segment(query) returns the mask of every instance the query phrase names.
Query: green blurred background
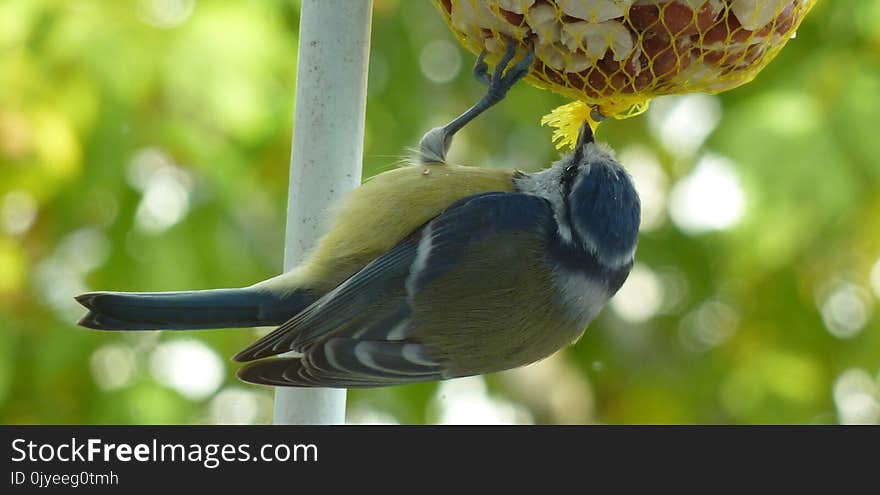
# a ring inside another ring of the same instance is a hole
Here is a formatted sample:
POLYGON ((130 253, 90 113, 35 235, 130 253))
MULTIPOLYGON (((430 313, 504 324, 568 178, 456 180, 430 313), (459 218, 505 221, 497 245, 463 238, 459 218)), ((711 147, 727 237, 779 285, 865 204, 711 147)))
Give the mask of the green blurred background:
MULTIPOLYGON (((280 271, 297 48, 298 3, 284 0, 0 0, 0 423, 265 423, 271 420, 272 390, 238 383, 230 356, 256 338, 256 331, 113 334, 90 331, 73 325, 82 312, 71 296, 86 290, 174 290, 248 285, 280 271)), ((701 95, 656 100, 646 116, 603 124, 599 137, 611 143, 635 177, 643 200, 644 220, 636 266, 628 283, 575 346, 535 366, 487 377, 349 393, 350 422, 699 423, 877 423, 880 419, 880 336, 877 306, 880 286, 880 0, 857 1, 820 1, 786 49, 753 83, 718 97, 701 95)), ((483 88, 469 76, 473 57, 459 48, 428 0, 375 1, 366 130, 365 177, 389 169, 426 129, 448 120, 480 96, 483 88)), ((457 137, 453 161, 536 170, 558 156, 538 118, 564 100, 553 94, 521 84, 506 101, 457 137)))

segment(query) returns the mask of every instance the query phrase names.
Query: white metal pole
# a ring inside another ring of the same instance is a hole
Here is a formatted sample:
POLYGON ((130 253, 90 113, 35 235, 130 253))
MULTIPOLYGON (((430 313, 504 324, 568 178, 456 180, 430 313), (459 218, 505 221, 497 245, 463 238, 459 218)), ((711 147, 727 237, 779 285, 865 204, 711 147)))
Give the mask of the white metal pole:
MULTIPOLYGON (((297 265, 326 229, 329 206, 347 192, 360 184, 361 177, 372 0, 303 0, 301 7, 294 118, 285 245, 284 268, 286 272, 297 265)), ((303 389, 278 387, 275 394, 274 424, 339 424, 344 422, 346 391, 341 389, 303 389)))

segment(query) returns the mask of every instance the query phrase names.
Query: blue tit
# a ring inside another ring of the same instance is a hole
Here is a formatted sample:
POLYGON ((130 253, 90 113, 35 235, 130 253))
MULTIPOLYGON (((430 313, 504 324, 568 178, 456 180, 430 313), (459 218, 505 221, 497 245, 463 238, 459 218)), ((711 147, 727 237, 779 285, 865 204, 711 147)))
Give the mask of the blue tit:
POLYGON ((356 388, 387 386, 489 373, 525 365, 546 357, 574 341, 625 281, 632 267, 640 218, 640 202, 630 177, 608 149, 594 142, 590 126, 582 125, 575 149, 547 169, 535 173, 457 166, 443 162, 452 133, 498 100, 528 69, 531 55, 503 73, 512 56, 510 48, 490 78, 487 96, 452 124, 429 131, 421 142, 421 163, 379 174, 349 194, 339 207, 329 230, 300 267, 247 288, 165 293, 88 293, 76 298, 90 311, 79 323, 89 328, 127 330, 216 328, 281 325, 235 356, 236 361, 250 362, 237 373, 246 382, 279 386, 356 388), (264 358, 297 350, 298 357, 264 358))

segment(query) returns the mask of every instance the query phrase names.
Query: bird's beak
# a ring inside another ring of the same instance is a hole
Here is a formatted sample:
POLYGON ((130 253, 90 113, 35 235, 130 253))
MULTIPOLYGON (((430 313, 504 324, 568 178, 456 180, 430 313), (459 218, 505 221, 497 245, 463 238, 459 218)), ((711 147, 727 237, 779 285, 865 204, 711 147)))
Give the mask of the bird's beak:
POLYGON ((594 143, 594 136, 591 127, 587 121, 584 121, 581 125, 578 134, 577 142, 575 148, 580 149, 587 145, 587 144, 594 143))
POLYGON ((581 125, 579 129, 577 141, 573 151, 574 151, 573 161, 578 162, 583 156, 586 150, 586 145, 594 143, 594 137, 592 129, 587 121, 584 121, 581 125))

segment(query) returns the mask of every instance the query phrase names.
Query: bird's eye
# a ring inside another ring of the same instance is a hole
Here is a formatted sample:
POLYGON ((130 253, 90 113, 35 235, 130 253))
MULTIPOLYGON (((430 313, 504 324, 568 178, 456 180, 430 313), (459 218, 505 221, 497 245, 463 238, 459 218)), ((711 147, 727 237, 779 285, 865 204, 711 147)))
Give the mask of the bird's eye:
POLYGON ((561 179, 562 184, 565 195, 567 196, 570 192, 577 177, 578 173, 578 168, 576 164, 570 164, 563 169, 563 173, 561 179))

